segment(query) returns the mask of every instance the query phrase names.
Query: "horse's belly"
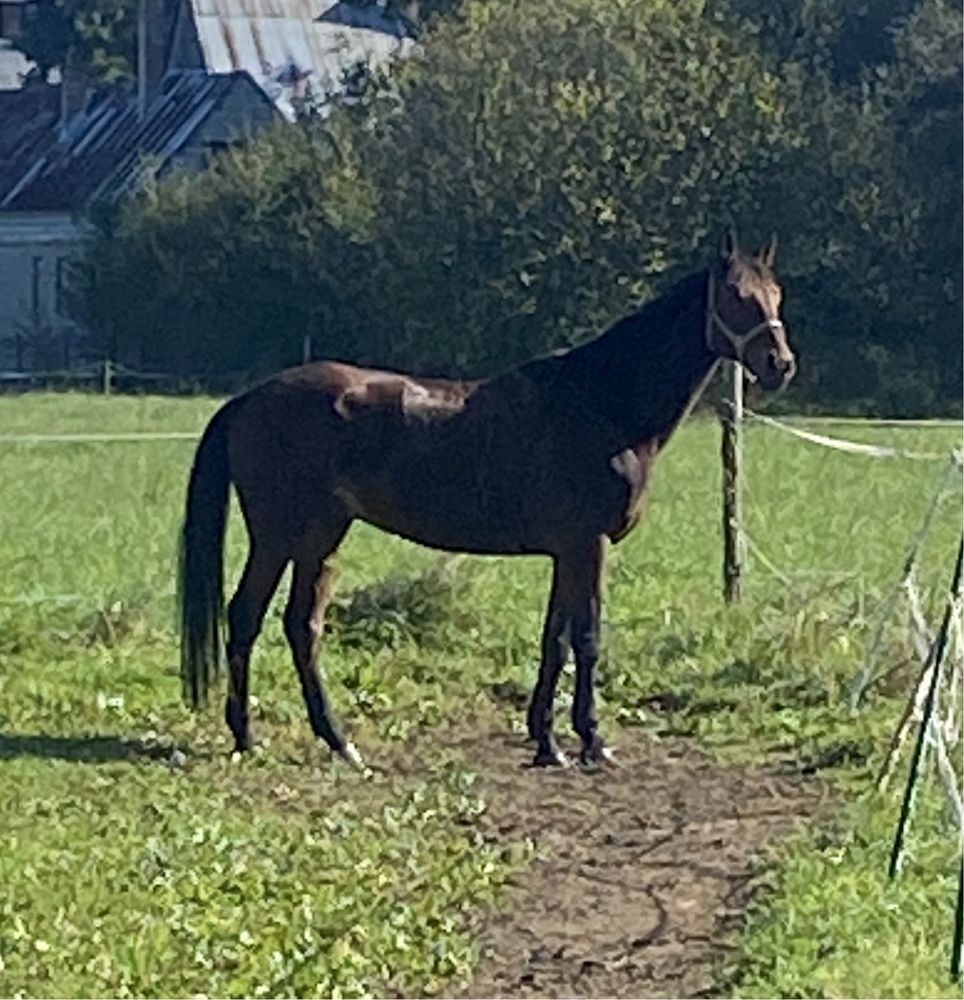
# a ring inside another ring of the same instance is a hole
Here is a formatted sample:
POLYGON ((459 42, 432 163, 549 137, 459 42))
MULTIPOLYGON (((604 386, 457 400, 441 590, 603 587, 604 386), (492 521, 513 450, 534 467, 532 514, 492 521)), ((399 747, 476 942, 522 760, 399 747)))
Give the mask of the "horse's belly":
POLYGON ((582 453, 577 440, 560 439, 545 428, 540 435, 531 429, 497 423, 454 438, 441 434, 394 442, 380 453, 366 450, 369 461, 342 466, 337 492, 353 516, 425 545, 449 550, 504 554, 558 551, 576 538, 606 534, 615 541, 625 536, 638 519, 648 463, 629 450, 607 459, 582 453))
POLYGON ((499 531, 476 531, 459 526, 448 526, 424 522, 402 522, 395 518, 379 518, 360 515, 361 519, 381 529, 416 543, 440 550, 483 555, 513 555, 543 553, 548 549, 534 539, 529 539, 512 530, 511 526, 499 531))
POLYGON ((416 476, 381 475, 378 481, 349 481, 335 491, 352 515, 383 529, 428 546, 448 550, 495 554, 512 554, 543 551, 537 525, 532 525, 527 514, 526 497, 516 490, 497 485, 467 482, 463 474, 432 475, 429 469, 416 476))

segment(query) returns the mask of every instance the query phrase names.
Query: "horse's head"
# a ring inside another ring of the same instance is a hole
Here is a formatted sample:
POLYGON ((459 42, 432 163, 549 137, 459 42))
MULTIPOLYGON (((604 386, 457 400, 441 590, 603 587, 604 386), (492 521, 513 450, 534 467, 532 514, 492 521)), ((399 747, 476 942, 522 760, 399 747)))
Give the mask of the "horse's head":
POLYGON ((782 290, 774 275, 773 266, 776 244, 775 236, 757 256, 740 252, 733 233, 728 233, 721 250, 721 260, 710 271, 707 305, 706 328, 707 345, 715 355, 740 362, 766 391, 778 389, 789 383, 796 369, 795 358, 788 344, 785 327, 779 317, 782 290))

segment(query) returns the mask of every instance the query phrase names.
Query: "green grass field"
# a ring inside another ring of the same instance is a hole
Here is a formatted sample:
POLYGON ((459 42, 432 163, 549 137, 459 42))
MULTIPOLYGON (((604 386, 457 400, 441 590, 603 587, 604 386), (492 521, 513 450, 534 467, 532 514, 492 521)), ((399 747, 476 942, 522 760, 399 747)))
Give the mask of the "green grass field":
MULTIPOLYGON (((440 992, 468 979, 476 955, 462 915, 498 901, 500 885, 528 862, 529 845, 485 840, 472 821, 486 804, 469 768, 433 753, 433 732, 488 717, 518 728, 522 716, 501 694, 531 687, 548 577, 541 559, 446 559, 358 524, 340 552, 338 598, 323 656, 335 707, 365 753, 390 761, 393 748, 417 746, 425 766, 421 772, 386 769, 368 784, 330 760, 311 740, 275 603, 254 659, 254 724, 265 751, 240 765, 231 762, 219 707, 195 717, 180 704, 172 575, 184 489, 194 446, 189 440, 138 443, 0 444, 0 995, 47 996, 356 995, 440 992)), ((712 421, 693 420, 660 458, 647 519, 610 558, 599 707, 602 722, 691 735, 725 759, 777 760, 822 769, 838 791, 832 815, 790 844, 733 957, 720 970, 720 990, 743 996, 954 996, 947 969, 958 854, 931 772, 919 800, 905 874, 888 885, 885 865, 903 775, 886 796, 872 792, 873 779, 916 670, 902 618, 888 625, 880 662, 887 675, 856 716, 844 704, 849 684, 863 661, 880 602, 892 585, 942 471, 937 464, 873 460, 824 450, 753 425, 746 438, 747 520, 751 537, 779 575, 752 557, 742 606, 721 604, 718 433, 712 421)), ((48 394, 0 398, 0 434, 200 430, 217 401, 48 394)), ((923 554, 921 580, 930 617, 935 619, 961 527, 959 476, 940 509, 923 554)), ((957 429, 846 428, 846 436, 933 452, 961 446, 957 429)), ((236 516, 229 531, 229 578, 237 574, 246 541, 236 516)))

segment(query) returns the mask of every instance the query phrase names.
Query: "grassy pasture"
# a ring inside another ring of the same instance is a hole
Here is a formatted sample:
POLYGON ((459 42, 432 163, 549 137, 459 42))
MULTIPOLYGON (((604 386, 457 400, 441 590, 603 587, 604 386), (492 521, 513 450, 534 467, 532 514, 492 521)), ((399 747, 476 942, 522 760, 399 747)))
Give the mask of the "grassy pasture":
MULTIPOLYGON (((329 762, 310 740, 275 601, 253 667, 254 722, 266 752, 240 766, 230 763, 219 707, 195 717, 180 706, 173 624, 173 559, 192 442, 0 445, 0 995, 365 995, 391 989, 421 994, 466 979, 475 957, 460 914, 497 899, 501 882, 526 861, 528 845, 487 842, 471 821, 486 806, 468 767, 433 755, 433 732, 492 716, 520 726, 518 703, 533 682, 548 566, 538 559, 447 559, 358 525, 339 554, 339 593, 323 658, 335 705, 364 751, 413 745, 428 764, 428 778, 386 771, 367 785, 329 762)), ((721 983, 736 995, 943 995, 951 988, 945 976, 956 858, 937 792, 921 795, 906 874, 895 886, 883 880, 897 800, 868 790, 916 669, 901 621, 888 628, 881 662, 890 672, 855 717, 841 703, 865 654, 879 602, 893 583, 940 473, 934 464, 866 459, 823 450, 754 425, 746 432, 747 520, 751 536, 784 579, 753 559, 743 606, 725 610, 720 599, 718 434, 711 422, 686 425, 659 462, 648 517, 611 555, 600 683, 602 725, 640 725, 653 734, 690 733, 721 754, 824 769, 841 791, 834 819, 792 844, 721 983)), ((0 434, 198 430, 217 401, 50 395, 0 398, 0 434)), ((925 550, 921 583, 933 618, 962 522, 959 482, 943 503, 925 550)), ((847 428, 846 437, 947 452, 961 440, 955 429, 847 428)), ((236 516, 229 531, 229 578, 237 574, 245 545, 236 516)))

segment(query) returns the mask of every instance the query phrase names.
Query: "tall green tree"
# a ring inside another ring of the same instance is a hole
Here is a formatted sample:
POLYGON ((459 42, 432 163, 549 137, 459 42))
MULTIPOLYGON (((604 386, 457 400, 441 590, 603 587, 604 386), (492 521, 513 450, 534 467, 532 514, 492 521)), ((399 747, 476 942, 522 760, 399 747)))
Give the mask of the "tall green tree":
POLYGON ((789 102, 808 135, 784 185, 784 210, 819 242, 822 228, 825 250, 806 270, 805 320, 809 327, 821 397, 845 404, 872 397, 890 412, 921 413, 939 406, 960 406, 961 392, 962 133, 962 21, 960 0, 885 0, 869 5, 848 0, 812 0, 761 5, 742 0, 712 0, 715 15, 758 38, 763 54, 786 86, 799 91, 789 102))
POLYGON ((710 15, 728 20, 736 29, 747 33, 767 52, 781 62, 799 62, 826 70, 836 82, 855 83, 866 70, 892 60, 895 56, 893 26, 917 6, 918 0, 812 0, 770 0, 766 4, 755 0, 708 0, 710 15))
POLYGON ((390 81, 329 119, 274 131, 200 176, 170 178, 121 209, 111 228, 100 226, 80 271, 83 313, 100 332, 123 314, 122 330, 135 333, 146 361, 198 372, 254 373, 297 361, 306 331, 319 355, 438 372, 486 373, 591 335, 712 255, 719 228, 735 221, 747 243, 781 233, 780 269, 789 287, 787 315, 803 362, 797 398, 825 405, 910 413, 960 405, 960 227, 945 224, 960 217, 960 23, 946 0, 922 0, 890 24, 887 62, 865 62, 855 77, 827 61, 851 13, 844 0, 833 32, 784 56, 735 4, 570 0, 537 6, 514 0, 475 0, 433 20, 417 57, 397 69, 390 81))
POLYGON ((116 358, 144 366, 239 381, 301 360, 304 338, 332 332, 333 291, 345 280, 355 288, 359 283, 346 266, 352 242, 330 223, 318 205, 335 163, 335 155, 318 122, 309 120, 297 126, 277 125, 257 143, 224 153, 201 177, 184 172, 148 184, 134 203, 98 205, 93 215, 94 226, 84 253, 74 264, 70 286, 74 314, 95 333, 99 349, 116 358))
POLYGON ((399 365, 411 357, 444 369, 474 370, 517 361, 531 353, 580 340, 658 289, 666 277, 705 258, 720 224, 752 207, 754 182, 771 150, 784 142, 784 110, 775 80, 752 49, 702 19, 700 3, 589 3, 584 0, 560 0, 550 5, 475 2, 438 24, 425 43, 425 58, 402 68, 384 107, 375 106, 369 130, 344 121, 334 124, 374 209, 371 240, 378 248, 372 270, 383 301, 392 306, 363 317, 375 358, 399 365))

